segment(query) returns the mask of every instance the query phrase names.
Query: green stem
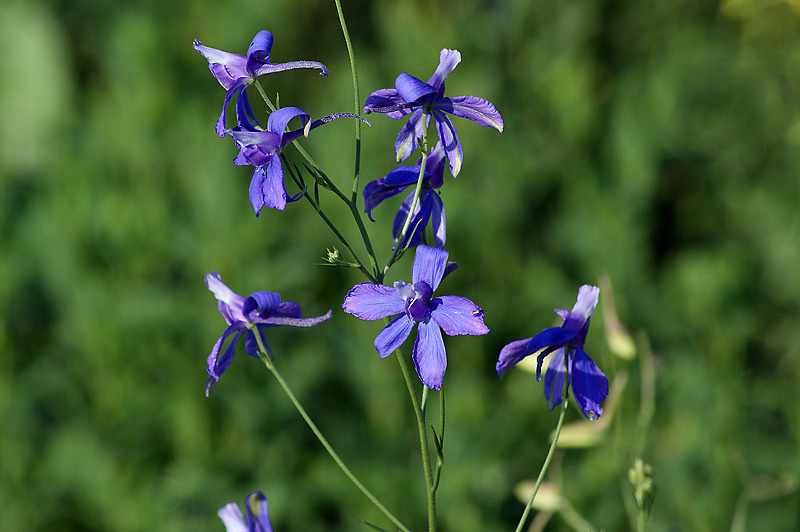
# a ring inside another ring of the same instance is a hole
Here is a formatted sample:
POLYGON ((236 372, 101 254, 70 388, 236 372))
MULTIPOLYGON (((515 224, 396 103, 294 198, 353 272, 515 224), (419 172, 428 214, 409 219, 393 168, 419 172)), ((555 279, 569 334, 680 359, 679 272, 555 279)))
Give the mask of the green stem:
POLYGON ((344 473, 363 494, 393 523, 403 532, 410 532, 360 481, 344 463, 320 431, 302 406, 272 362, 264 345, 260 335, 254 326, 250 328, 258 344, 260 357, 262 361, 276 379, 295 407, 303 419, 334 461, 344 473))
POLYGON ((536 495, 551 461, 555 451, 557 442, 563 425, 567 408, 567 401, 569 385, 568 363, 569 349, 570 346, 564 346, 565 353, 564 358, 565 369, 564 380, 564 386, 562 392, 562 402, 559 416, 552 443, 539 474, 530 497, 516 529, 515 532, 521 532, 530 511, 536 495))
POLYGON ((435 532, 436 528, 436 518, 435 495, 433 479, 426 431, 424 414, 421 407, 414 390, 413 381, 406 361, 398 348, 395 352, 398 361, 411 398, 412 405, 417 421, 424 474, 425 478, 426 486, 428 509, 428 526, 429 532, 435 532))

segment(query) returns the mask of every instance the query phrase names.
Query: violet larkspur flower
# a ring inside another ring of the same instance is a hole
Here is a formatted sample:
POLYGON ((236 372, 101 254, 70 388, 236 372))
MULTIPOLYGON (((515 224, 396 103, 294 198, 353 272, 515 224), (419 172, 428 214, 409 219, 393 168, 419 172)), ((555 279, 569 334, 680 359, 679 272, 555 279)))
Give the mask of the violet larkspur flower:
MULTIPOLYGON (((224 137, 226 132, 226 109, 232 97, 236 94, 249 105, 247 98, 246 87, 254 82, 258 76, 292 69, 305 68, 312 68, 319 69, 321 75, 327 76, 328 72, 326 67, 321 63, 313 61, 297 61, 286 63, 270 63, 270 54, 273 42, 273 36, 269 31, 263 30, 256 34, 248 49, 246 56, 226 52, 205 46, 198 40, 193 41, 193 48, 208 61, 210 70, 217 80, 227 91, 222 112, 216 125, 216 132, 220 137, 224 137)), ((242 117, 238 117, 241 124, 242 117)))
POLYGON ((340 113, 321 118, 311 123, 308 113, 296 107, 285 107, 272 112, 269 116, 266 131, 259 127, 247 102, 240 98, 237 102, 237 109, 242 109, 240 125, 228 131, 240 151, 234 161, 235 165, 251 165, 255 167, 249 189, 250 201, 257 217, 261 209, 265 206, 283 211, 287 203, 300 199, 305 191, 289 198, 286 192, 283 176, 283 169, 280 159, 280 151, 287 145, 302 135, 307 137, 310 130, 342 117, 362 118, 350 113, 340 113), (294 117, 300 117, 304 128, 286 132, 287 126, 294 117))
POLYGON ((501 351, 496 367, 501 378, 512 366, 531 354, 539 353, 537 360, 536 380, 541 380, 541 369, 544 358, 552 353, 545 376, 544 393, 550 410, 561 403, 565 369, 564 358, 565 349, 567 350, 569 383, 577 403, 582 413, 589 419, 599 418, 603 411, 600 405, 607 395, 609 390, 608 380, 602 372, 583 350, 591 316, 596 306, 599 295, 599 288, 587 284, 580 287, 576 303, 571 311, 566 309, 554 311, 565 321, 562 326, 545 329, 534 337, 509 343, 501 351))
POLYGON ((259 348, 255 333, 257 331, 265 348, 272 357, 264 335, 264 329, 281 325, 290 325, 298 327, 309 327, 328 320, 333 313, 329 310, 325 315, 312 318, 303 318, 301 308, 297 303, 281 300, 280 294, 266 291, 256 292, 245 298, 235 293, 222 282, 216 271, 205 276, 205 283, 218 300, 218 309, 229 325, 215 344, 207 360, 207 370, 209 374, 206 385, 206 397, 230 364, 235 354, 235 347, 242 335, 246 333, 245 350, 251 356, 259 358, 259 348), (227 337, 235 331, 236 334, 225 351, 220 354, 221 349, 227 337))
POLYGON ((404 160, 413 153, 423 135, 423 131, 429 124, 422 124, 423 108, 429 109, 449 163, 451 172, 454 177, 459 173, 463 158, 463 150, 455 128, 446 113, 472 120, 483 126, 492 126, 502 133, 504 126, 502 116, 491 103, 484 99, 472 96, 444 97, 444 81, 462 59, 460 53, 455 50, 443 49, 440 53, 440 62, 438 68, 426 83, 406 73, 402 73, 396 78, 395 89, 381 89, 374 92, 366 99, 364 113, 376 112, 382 113, 393 119, 399 119, 408 114, 414 113, 401 130, 395 143, 397 161, 404 160))
MULTIPOLYGON (((401 247, 414 246, 419 244, 429 222, 432 221, 435 247, 444 247, 446 240, 445 213, 441 198, 435 189, 439 189, 443 184, 444 163, 445 157, 442 145, 438 143, 428 156, 419 201, 416 207, 407 233, 401 247)), ((409 186, 415 185, 419 177, 421 157, 417 165, 397 167, 383 178, 370 182, 364 189, 365 211, 372 222, 371 210, 385 199, 400 193, 409 186)), ((413 187, 411 192, 401 205, 395 217, 393 227, 393 237, 396 244, 412 203, 414 192, 413 187)))
POLYGON ((399 280, 391 287, 373 283, 360 283, 353 287, 346 296, 342 305, 344 311, 364 320, 375 320, 398 314, 376 337, 374 345, 382 359, 400 347, 410 334, 415 324, 419 324, 418 334, 413 347, 413 359, 416 370, 422 382, 429 388, 440 391, 447 362, 441 331, 449 335, 482 335, 490 332, 483 320, 484 312, 471 301, 463 297, 451 295, 432 297, 442 279, 455 267, 454 263, 447 264, 448 252, 441 249, 420 245, 416 249, 412 272, 412 284, 407 284, 399 280))
POLYGON ((247 496, 245 503, 246 514, 244 516, 236 503, 232 502, 220 508, 217 514, 223 522, 226 528, 227 532, 272 532, 272 527, 268 515, 268 503, 262 492, 254 492, 247 496))

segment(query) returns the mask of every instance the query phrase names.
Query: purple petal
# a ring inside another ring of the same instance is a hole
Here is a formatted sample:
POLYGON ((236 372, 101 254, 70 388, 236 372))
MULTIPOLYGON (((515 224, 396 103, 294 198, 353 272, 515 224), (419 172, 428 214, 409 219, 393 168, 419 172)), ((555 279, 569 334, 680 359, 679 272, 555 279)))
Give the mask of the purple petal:
POLYGON ((251 107, 246 90, 242 90, 237 99, 236 108, 238 126, 244 130, 255 131, 259 131, 259 123, 251 107))
POLYGON ((433 114, 438 135, 446 156, 449 161, 450 170, 452 175, 456 177, 460 171, 463 159, 463 148, 457 135, 457 131, 448 117, 438 110, 434 109, 433 114))
POLYGON ((298 318, 302 318, 302 312, 299 304, 289 301, 282 301, 276 308, 273 313, 273 316, 278 316, 298 318))
POLYGON ((254 170, 249 189, 249 198, 257 218, 260 211, 263 207, 265 203, 263 191, 266 181, 266 166, 257 166, 254 170))
POLYGON ((371 221, 375 222, 371 215, 371 211, 384 200, 401 192, 410 184, 416 181, 419 169, 411 166, 402 166, 394 169, 383 178, 368 183, 364 188, 363 193, 366 212, 371 221))
POLYGON ((499 377, 502 378, 509 369, 531 353, 527 351, 527 346, 531 338, 519 340, 510 343, 503 347, 499 355, 498 361, 496 365, 496 369, 499 377))
POLYGON ((366 115, 372 112, 384 113, 388 117, 394 119, 399 119, 413 112, 413 108, 405 107, 405 103, 398 93, 396 89, 380 89, 372 93, 367 99, 363 110, 366 115))
POLYGON ((562 394, 564 383, 564 376, 565 370, 563 357, 564 355, 564 348, 559 348, 553 354, 549 361, 544 381, 544 393, 549 409, 552 410, 556 406, 562 402, 562 394))
MULTIPOLYGON (((413 214, 405 237, 401 247, 411 247, 416 246, 421 242, 422 236, 426 229, 432 210, 432 202, 429 197, 432 192, 423 190, 422 194, 413 214)), ((413 200, 414 193, 412 191, 401 205, 395 217, 393 224, 393 237, 396 244, 398 240, 413 200)))
POLYGON ((572 310, 566 319, 563 326, 578 333, 579 336, 585 339, 589 319, 593 313, 599 298, 599 288, 588 285, 584 285, 580 287, 576 302, 572 310))
POLYGON ((247 516, 246 520, 250 527, 250 532, 272 532, 272 527, 268 515, 268 504, 265 496, 260 492, 254 492, 249 495, 246 500, 245 505, 247 516))
POLYGON ((417 78, 406 73, 402 73, 396 78, 395 87, 399 95, 405 103, 414 103, 423 100, 428 100, 430 96, 435 94, 438 91, 430 85, 422 81, 417 78))
POLYGON ((442 83, 461 61, 461 54, 456 50, 443 49, 440 53, 440 62, 435 72, 428 81, 429 85, 438 91, 442 83))
POLYGON ((262 30, 257 33, 248 48, 247 55, 247 68, 249 72, 254 72, 259 66, 269 63, 269 58, 274 38, 270 31, 262 30))
POLYGON ((586 353, 577 346, 571 354, 570 363, 569 378, 573 394, 582 413, 590 420, 599 418, 603 411, 601 404, 608 394, 609 386, 607 378, 586 353))
POLYGON ((224 523, 227 532, 249 532, 240 509, 237 504, 232 502, 222 507, 217 513, 217 514, 224 523))
POLYGON ((256 166, 263 166, 267 164, 272 156, 280 147, 280 135, 270 131, 252 131, 246 130, 241 127, 236 127, 228 132, 234 140, 249 164, 256 166))
POLYGON ((439 326, 436 322, 430 320, 419 322, 419 328, 413 351, 413 359, 418 375, 425 386, 440 391, 447 363, 445 349, 439 326))
POLYGON ((354 286, 345 297, 342 306, 343 310, 363 320, 371 321, 405 312, 405 299, 399 295, 395 288, 373 283, 361 283, 354 286))
MULTIPOLYGON (((257 340, 253 330, 247 330, 245 337, 245 352, 249 355, 255 358, 260 358, 261 347, 257 340)), ((269 358, 272 359, 273 357, 272 353, 266 339, 264 330, 265 326, 260 325, 255 328, 261 340, 261 344, 264 348, 269 358)))
POLYGON ((241 55, 226 52, 205 46, 198 40, 193 41, 193 48, 208 61, 210 70, 219 83, 228 91, 241 79, 250 77, 246 67, 246 58, 241 55))
POLYGON ((389 323, 378 335, 374 341, 374 345, 381 358, 386 357, 400 347, 410 334, 414 326, 417 322, 411 320, 403 313, 398 316, 389 323))
POLYGON ((241 92, 245 88, 247 80, 246 78, 240 78, 227 92, 225 98, 222 111, 215 126, 215 131, 220 137, 224 137, 229 131, 226 128, 226 113, 228 104, 234 95, 241 92))
POLYGON ((413 113, 408 121, 401 129, 395 142, 396 159, 399 163, 404 160, 412 154, 416 149, 418 145, 418 139, 422 138, 424 128, 422 118, 423 115, 422 110, 419 109, 413 113))
POLYGON ((432 210, 431 217, 434 236, 434 240, 436 247, 443 248, 446 242, 446 232, 445 213, 443 204, 441 198, 438 193, 432 191, 432 210))
POLYGON ((484 323, 484 311, 468 299, 460 296, 447 295, 438 297, 430 301, 431 311, 431 317, 443 330, 448 336, 461 335, 483 335, 488 333, 489 329, 484 323))
POLYGON ((436 101, 434 108, 451 114, 477 122, 480 126, 493 127, 502 133, 504 129, 504 124, 502 116, 490 102, 484 99, 472 96, 458 96, 460 97, 442 98, 436 101))
POLYGON ((282 141, 282 139, 285 131, 290 120, 296 117, 301 117, 301 120, 304 127, 308 124, 310 117, 306 112, 296 107, 285 107, 272 112, 269 116, 267 126, 267 130, 277 134, 282 141))
POLYGON ((266 183, 263 189, 264 205, 282 211, 284 210, 288 199, 283 180, 283 170, 279 155, 275 152, 266 170, 266 183))
POLYGON ((235 353, 235 347, 241 336, 244 332, 245 324, 241 322, 229 326, 215 344, 207 360, 207 370, 210 376, 206 384, 206 396, 208 396, 212 388, 231 363, 235 353), (228 346, 221 356, 219 354, 221 347, 228 336, 235 331, 239 331, 228 346))
POLYGON ((243 313, 247 318, 264 317, 268 316, 279 304, 281 300, 280 294, 268 291, 259 291, 252 294, 245 299, 243 307, 243 313))
POLYGON ((412 270, 412 282, 415 283, 422 281, 426 281, 433 291, 436 290, 443 276, 447 264, 447 260, 449 253, 445 250, 423 245, 417 247, 412 270))
POLYGON ((332 311, 330 309, 327 313, 321 316, 310 318, 299 318, 273 315, 265 318, 259 318, 254 320, 254 323, 264 324, 270 326, 285 325, 289 325, 297 327, 310 327, 330 319, 332 315, 332 311))
POLYGON ((225 318, 229 325, 244 320, 243 308, 244 298, 234 292, 222 282, 220 276, 215 271, 205 276, 205 283, 207 287, 212 292, 219 302, 218 308, 225 318))
POLYGON ((554 327, 545 329, 531 339, 527 349, 532 354, 546 347, 559 347, 573 340, 576 336, 575 332, 561 327, 554 327))

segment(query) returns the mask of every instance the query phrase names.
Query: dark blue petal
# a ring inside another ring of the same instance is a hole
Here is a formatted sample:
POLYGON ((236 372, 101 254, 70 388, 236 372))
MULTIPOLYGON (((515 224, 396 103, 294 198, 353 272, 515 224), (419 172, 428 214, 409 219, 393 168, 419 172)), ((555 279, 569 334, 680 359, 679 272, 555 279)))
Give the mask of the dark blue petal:
POLYGON ((278 316, 298 318, 302 318, 302 311, 300 305, 294 302, 288 301, 283 301, 277 306, 273 312, 273 316, 278 316))
POLYGON ((409 336, 414 326, 417 322, 411 320, 403 313, 398 316, 394 319, 379 333, 374 342, 374 346, 382 359, 396 350, 409 336))
POLYGON ((259 131, 259 124, 250 104, 246 89, 241 91, 237 100, 236 106, 237 118, 237 123, 240 128, 251 131, 259 131))
POLYGON ((258 217, 260 211, 265 205, 263 190, 265 186, 266 178, 266 166, 257 166, 254 170, 249 189, 249 199, 257 217, 258 217))
POLYGON ((447 251, 433 247, 422 245, 417 247, 412 268, 412 282, 415 283, 422 281, 426 281, 433 291, 437 289, 442 278, 447 264, 447 259, 449 255, 447 251))
POLYGON ((603 411, 601 404, 608 394, 609 386, 607 378, 586 353, 581 348, 577 347, 573 350, 570 360, 569 377, 573 395, 582 413, 590 420, 599 418, 603 411))
POLYGON ((274 38, 270 31, 262 30, 257 33, 248 48, 247 55, 247 70, 252 73, 260 66, 269 63, 269 58, 274 38))
POLYGON ((418 335, 415 342, 412 356, 418 376, 426 387, 440 391, 447 363, 446 353, 440 329, 436 322, 430 320, 426 322, 419 322, 418 335))
POLYGON ((248 532, 272 532, 272 527, 268 515, 268 504, 265 496, 260 492, 254 492, 248 496, 245 503, 246 513, 246 520, 248 527, 248 532))
POLYGON ((354 286, 345 297, 342 306, 344 311, 361 319, 371 321, 405 312, 405 299, 399 295, 395 288, 373 283, 361 283, 354 286))
POLYGON ((437 90, 419 79, 406 73, 402 73, 396 78, 395 87, 399 95, 405 103, 414 103, 419 102, 420 104, 429 103, 428 101, 432 99, 432 95, 436 94, 437 90))
POLYGON ((564 348, 559 348, 553 354, 549 361, 544 381, 544 393, 549 409, 552 410, 556 406, 561 403, 564 383, 565 369, 563 355, 564 357, 564 348))
POLYGON ((527 345, 531 339, 529 337, 528 339, 518 340, 505 345, 501 350, 496 365, 496 369, 499 377, 502 378, 509 369, 531 353, 527 351, 527 345))
POLYGON ((278 306, 281 300, 280 294, 267 291, 259 291, 253 293, 245 299, 243 306, 243 314, 248 319, 253 319, 256 317, 266 317, 278 306))
POLYGON ((210 376, 206 384, 206 396, 208 396, 213 387, 230 364, 235 354, 235 347, 244 330, 244 323, 237 323, 228 327, 215 344, 207 360, 207 370, 210 376), (228 346, 221 356, 219 354, 221 347, 228 336, 235 331, 239 331, 228 346))
POLYGON ((460 296, 446 295, 430 300, 431 317, 442 329, 448 335, 483 335, 488 333, 489 329, 484 323, 484 311, 468 299, 460 296))
MULTIPOLYGON (((260 359, 260 348, 253 330, 247 330, 245 337, 245 352, 252 357, 260 359)), ((263 346, 270 360, 273 359, 272 353, 266 339, 263 324, 256 327, 263 346)))
POLYGON ((527 349, 532 354, 546 347, 555 346, 561 346, 573 340, 576 336, 574 332, 562 327, 554 327, 545 329, 531 339, 527 349))

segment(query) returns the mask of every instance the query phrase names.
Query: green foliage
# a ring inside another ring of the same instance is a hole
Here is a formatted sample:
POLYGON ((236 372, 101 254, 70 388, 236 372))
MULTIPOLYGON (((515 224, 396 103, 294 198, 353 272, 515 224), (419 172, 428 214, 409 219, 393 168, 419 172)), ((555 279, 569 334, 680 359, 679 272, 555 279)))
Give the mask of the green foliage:
MULTIPOLYGON (((648 530, 798 530, 797 478, 800 474, 800 208, 800 44, 797 1, 664 2, 388 1, 346 3, 364 99, 371 90, 390 86, 399 71, 424 77, 434 70, 442 47, 460 49, 464 60, 448 82, 448 93, 484 95, 505 115, 506 131, 460 126, 465 155, 462 174, 444 187, 450 256, 461 265, 439 291, 467 296, 485 309, 488 337, 448 337, 447 430, 439 505, 444 530, 495 532, 513 529, 522 510, 513 487, 537 474, 556 420, 532 375, 514 370, 499 384, 493 366, 501 346, 553 324, 551 309, 573 301, 576 288, 605 272, 613 280, 619 320, 635 335, 644 330, 654 350, 655 412, 646 435, 639 421, 641 359, 615 359, 601 339, 602 309, 585 348, 611 378, 628 375, 613 419, 598 447, 566 450, 551 476, 575 511, 601 530, 629 530, 627 473, 642 437, 657 489, 648 530)), ((275 290, 302 304, 308 316, 334 309, 334 319, 312 330, 277 329, 269 339, 282 373, 353 471, 413 530, 425 526, 425 502, 413 418, 396 361, 378 359, 371 342, 380 325, 358 321, 339 310, 344 293, 360 279, 356 270, 318 266, 337 243, 304 202, 255 218, 246 197, 250 171, 231 164, 235 147, 213 134, 224 93, 190 45, 193 39, 240 54, 260 28, 275 33, 273 60, 316 59, 330 67, 330 79, 296 70, 262 82, 267 92, 316 116, 353 110, 349 65, 332 1, 100 2, 85 0, 13 0, 0 4, 0 117, 0 514, 5 532, 68 530, 121 532, 223 530, 215 510, 258 489, 268 496, 275 531, 357 530, 384 518, 342 477, 259 362, 240 352, 209 400, 204 397, 205 358, 224 326, 202 276, 215 269, 235 291, 275 290)), ((343 120, 314 132, 303 144, 340 188, 349 191, 353 156, 352 125, 343 120)), ((392 146, 399 123, 377 115, 364 133, 361 186, 394 168, 392 146)), ((387 206, 368 227, 382 261, 390 254, 392 209, 387 206)), ((340 221, 348 214, 322 193, 322 204, 340 221)), ((389 275, 407 279, 411 257, 402 259, 389 275)), ((568 530, 567 521, 555 517, 547 530, 568 530)))

